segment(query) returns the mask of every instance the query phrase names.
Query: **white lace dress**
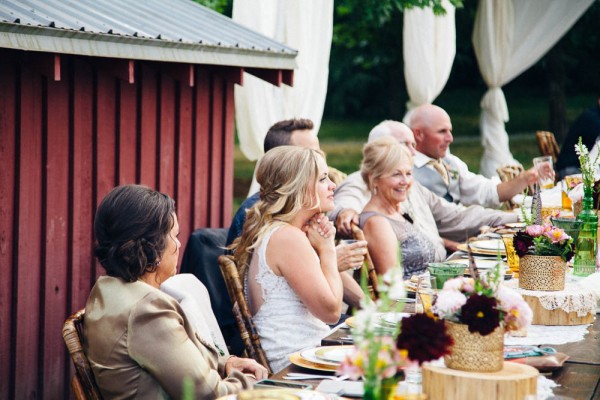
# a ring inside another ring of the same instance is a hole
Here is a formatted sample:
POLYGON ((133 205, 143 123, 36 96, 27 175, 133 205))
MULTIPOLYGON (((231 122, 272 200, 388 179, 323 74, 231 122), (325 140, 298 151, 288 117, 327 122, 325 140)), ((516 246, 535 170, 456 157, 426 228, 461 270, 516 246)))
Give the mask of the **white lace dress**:
POLYGON ((258 264, 255 279, 262 290, 263 303, 253 318, 262 345, 273 372, 279 371, 290 364, 288 356, 295 352, 320 345, 321 339, 330 333, 330 328, 323 322, 311 314, 300 298, 289 285, 284 277, 276 276, 266 262, 266 248, 271 235, 279 228, 275 228, 265 234, 264 238, 252 257, 251 266, 245 284, 246 297, 248 298, 248 282, 258 255, 258 264))

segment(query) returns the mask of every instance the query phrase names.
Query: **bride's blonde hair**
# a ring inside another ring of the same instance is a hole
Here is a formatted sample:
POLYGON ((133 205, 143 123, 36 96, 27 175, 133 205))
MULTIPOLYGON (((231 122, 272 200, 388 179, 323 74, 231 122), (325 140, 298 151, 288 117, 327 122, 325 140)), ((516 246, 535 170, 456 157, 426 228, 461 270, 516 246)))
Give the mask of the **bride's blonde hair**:
POLYGON ((319 173, 318 162, 319 157, 326 159, 323 151, 295 146, 279 146, 267 152, 259 162, 256 174, 257 181, 260 185, 260 198, 253 207, 248 210, 241 237, 235 240, 231 247, 234 251, 234 255, 242 278, 245 276, 253 250, 258 246, 266 232, 278 225, 283 225, 290 222, 301 209, 312 209, 319 210, 320 204, 317 194, 317 186, 319 173))

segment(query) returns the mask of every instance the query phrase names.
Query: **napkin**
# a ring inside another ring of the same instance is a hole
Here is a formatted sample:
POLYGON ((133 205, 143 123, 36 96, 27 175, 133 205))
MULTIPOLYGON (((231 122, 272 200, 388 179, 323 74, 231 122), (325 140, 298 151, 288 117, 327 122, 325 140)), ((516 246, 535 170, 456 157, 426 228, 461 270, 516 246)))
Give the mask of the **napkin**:
POLYGON ((364 391, 363 386, 363 382, 357 381, 342 381, 324 380, 317 386, 316 391, 331 394, 335 394, 340 396, 358 398, 362 398, 364 391))

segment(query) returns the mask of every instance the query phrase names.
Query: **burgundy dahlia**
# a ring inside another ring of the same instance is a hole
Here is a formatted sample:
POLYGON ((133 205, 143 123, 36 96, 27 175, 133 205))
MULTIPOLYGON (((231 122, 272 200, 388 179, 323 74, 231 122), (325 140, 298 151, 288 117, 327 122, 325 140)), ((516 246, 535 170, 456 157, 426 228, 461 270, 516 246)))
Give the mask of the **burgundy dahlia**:
POLYGON ((461 308, 460 321, 468 325, 469 330, 471 333, 478 332, 483 336, 487 335, 494 331, 500 324, 500 312, 497 308, 497 299, 481 295, 475 294, 467 298, 466 302, 461 308))
POLYGON ((529 250, 534 244, 533 238, 525 232, 517 232, 513 239, 513 245, 518 256, 521 257, 525 256, 529 250))
POLYGON ((446 330, 445 324, 443 320, 436 320, 426 314, 415 314, 402 320, 401 331, 397 338, 397 348, 407 350, 409 360, 416 361, 421 365, 425 361, 435 360, 449 353, 453 344, 453 340, 446 330))

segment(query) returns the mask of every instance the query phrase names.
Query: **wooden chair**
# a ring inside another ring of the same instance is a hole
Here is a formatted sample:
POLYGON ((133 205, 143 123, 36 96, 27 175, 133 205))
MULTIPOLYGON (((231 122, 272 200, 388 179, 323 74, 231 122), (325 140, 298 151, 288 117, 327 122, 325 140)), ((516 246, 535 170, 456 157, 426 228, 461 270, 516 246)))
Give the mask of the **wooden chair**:
POLYGON ((536 136, 540 153, 544 156, 551 155, 555 164, 559 155, 560 149, 553 133, 546 131, 537 131, 536 136))
POLYGON ((62 335, 72 360, 75 367, 75 374, 72 379, 71 386, 73 392, 77 400, 102 399, 100 391, 96 384, 92 370, 82 346, 83 336, 83 324, 85 313, 85 308, 73 314, 65 321, 62 332, 62 335))
MULTIPOLYGON (((379 296, 378 287, 378 277, 371 256, 367 250, 365 257, 365 262, 363 265, 363 269, 366 265, 367 271, 368 285, 371 296, 373 300, 377 300, 379 296)), ((356 225, 357 224, 351 223, 353 238, 357 240, 365 241, 364 233, 361 228, 356 225)))
MULTIPOLYGON (((524 171, 523 167, 519 165, 505 165, 500 167, 496 170, 502 182, 506 182, 512 180, 524 171)), ((510 200, 504 202, 506 209, 511 210, 518 206, 515 204, 510 200)), ((528 195, 533 195, 534 191, 534 186, 528 186, 527 191, 528 195)))
POLYGON ((226 284, 227 289, 233 305, 233 313, 236 320, 247 355, 255 360, 266 368, 270 375, 272 372, 265 353, 261 345, 258 334, 252 319, 252 315, 249 309, 244 293, 243 284, 239 275, 237 266, 233 257, 229 255, 221 255, 218 259, 219 265, 226 284))

